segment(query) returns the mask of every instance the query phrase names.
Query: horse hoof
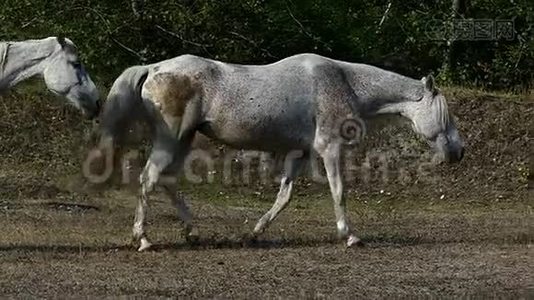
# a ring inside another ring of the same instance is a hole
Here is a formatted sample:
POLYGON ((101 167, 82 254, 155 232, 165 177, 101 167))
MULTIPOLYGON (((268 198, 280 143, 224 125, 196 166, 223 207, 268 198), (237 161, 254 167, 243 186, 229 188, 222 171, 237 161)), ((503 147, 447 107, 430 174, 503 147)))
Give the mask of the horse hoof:
POLYGON ((357 237, 351 234, 347 240, 347 247, 360 247, 364 246, 364 244, 362 240, 357 237))
POLYGON ((198 242, 199 238, 199 233, 197 229, 196 228, 192 228, 190 232, 186 233, 185 237, 186 241, 190 243, 194 243, 198 242))
POLYGON ((253 230, 251 234, 249 232, 250 236, 250 240, 251 239, 257 240, 263 233, 263 231, 261 230, 253 230))
POLYGON ((142 252, 148 249, 153 245, 145 239, 141 239, 141 244, 139 248, 138 247, 138 252, 142 252))
POLYGON ((255 232, 254 230, 254 232, 246 234, 245 234, 243 238, 246 239, 247 239, 254 242, 258 241, 259 238, 262 233, 260 232, 255 232))
POLYGON ((265 226, 261 224, 261 220, 255 227, 252 232, 253 236, 256 238, 263 234, 265 231, 265 226))

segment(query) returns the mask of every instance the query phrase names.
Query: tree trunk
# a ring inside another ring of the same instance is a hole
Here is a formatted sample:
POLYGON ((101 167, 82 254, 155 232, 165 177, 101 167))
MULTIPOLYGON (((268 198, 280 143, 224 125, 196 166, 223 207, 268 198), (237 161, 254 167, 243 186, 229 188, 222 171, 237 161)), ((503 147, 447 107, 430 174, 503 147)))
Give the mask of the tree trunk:
POLYGON ((454 34, 454 25, 455 21, 464 18, 467 10, 467 0, 452 0, 452 9, 450 18, 451 30, 449 34, 447 43, 448 47, 445 60, 443 69, 450 73, 454 73, 459 59, 459 54, 463 52, 465 42, 461 41, 455 41, 456 38, 454 34))

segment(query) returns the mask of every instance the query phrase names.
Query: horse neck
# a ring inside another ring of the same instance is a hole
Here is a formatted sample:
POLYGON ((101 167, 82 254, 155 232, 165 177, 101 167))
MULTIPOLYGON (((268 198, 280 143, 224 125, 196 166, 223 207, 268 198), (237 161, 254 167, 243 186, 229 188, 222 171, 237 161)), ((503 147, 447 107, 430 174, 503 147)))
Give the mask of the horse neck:
POLYGON ((362 114, 369 116, 391 114, 400 114, 409 117, 410 113, 413 109, 413 105, 423 94, 424 88, 422 82, 405 76, 368 65, 352 64, 349 73, 349 79, 352 84, 352 87, 357 96, 362 114))
POLYGON ((385 103, 377 108, 373 115, 397 115, 399 114, 412 120, 412 112, 414 111, 413 107, 416 102, 410 101, 391 102, 387 102, 381 101, 385 103))
POLYGON ((54 52, 56 46, 52 39, 45 39, 43 40, 16 42, 8 43, 4 45, 7 48, 4 57, 0 58, 0 87, 4 87, 9 88, 14 86, 22 81, 38 75, 42 75, 47 65, 47 60, 54 52))

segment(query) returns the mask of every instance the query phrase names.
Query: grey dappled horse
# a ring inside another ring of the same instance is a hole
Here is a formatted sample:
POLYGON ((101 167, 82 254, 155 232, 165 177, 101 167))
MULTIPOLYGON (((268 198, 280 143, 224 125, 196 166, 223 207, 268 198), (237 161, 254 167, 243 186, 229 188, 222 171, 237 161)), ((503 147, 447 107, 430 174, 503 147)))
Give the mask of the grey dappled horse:
POLYGON ((256 225, 254 232, 259 235, 289 203, 293 182, 301 167, 313 151, 321 157, 324 163, 333 199, 338 232, 350 246, 360 242, 348 225, 340 165, 340 149, 347 141, 340 128, 344 120, 365 120, 379 114, 399 114, 411 120, 415 131, 424 137, 436 150, 442 161, 460 161, 463 156, 463 143, 449 114, 445 98, 435 87, 431 76, 419 81, 368 65, 343 62, 312 54, 299 54, 271 64, 259 66, 235 65, 189 55, 185 55, 150 65, 133 67, 124 71, 115 82, 110 92, 101 117, 101 134, 98 153, 102 158, 114 145, 128 123, 136 119, 143 119, 151 126, 153 149, 140 178, 142 188, 135 216, 133 236, 140 243, 139 252, 151 246, 144 231, 145 215, 149 195, 157 183, 163 186, 177 208, 179 216, 185 224, 187 235, 193 230, 190 213, 182 198, 176 195, 175 181, 159 180, 162 174, 178 174, 197 131, 232 147, 278 153, 299 153, 287 157, 285 171, 275 203, 256 225))
POLYGON ((55 94, 65 97, 88 117, 92 119, 97 116, 100 110, 99 105, 99 92, 81 63, 74 43, 68 39, 62 38, 50 37, 45 39, 14 42, 0 42, 0 93, 9 89, 24 80, 36 76, 42 76, 48 89, 55 94))

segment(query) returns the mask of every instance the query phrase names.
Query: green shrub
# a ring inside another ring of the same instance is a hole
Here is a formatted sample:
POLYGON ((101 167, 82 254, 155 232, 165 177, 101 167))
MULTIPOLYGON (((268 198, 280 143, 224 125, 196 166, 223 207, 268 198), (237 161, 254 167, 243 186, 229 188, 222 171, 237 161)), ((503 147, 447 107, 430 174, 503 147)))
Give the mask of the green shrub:
POLYGON ((0 6, 0 40, 24 39, 55 35, 69 36, 78 45, 88 68, 97 80, 107 85, 126 67, 135 64, 154 62, 187 53, 238 63, 268 63, 299 52, 313 52, 348 61, 370 63, 414 77, 420 77, 434 71, 446 83, 501 89, 505 88, 526 89, 532 85, 534 64, 534 41, 533 37, 534 9, 529 0, 471 0, 464 18, 487 19, 509 19, 514 21, 515 35, 514 40, 468 41, 455 42, 453 52, 445 39, 435 39, 432 33, 432 24, 441 27, 439 34, 450 32, 451 10, 450 1, 414 1, 392 2, 387 14, 388 1, 276 0, 272 1, 252 0, 237 1, 177 0, 173 1, 125 0, 23 0, 4 0, 0 6))

